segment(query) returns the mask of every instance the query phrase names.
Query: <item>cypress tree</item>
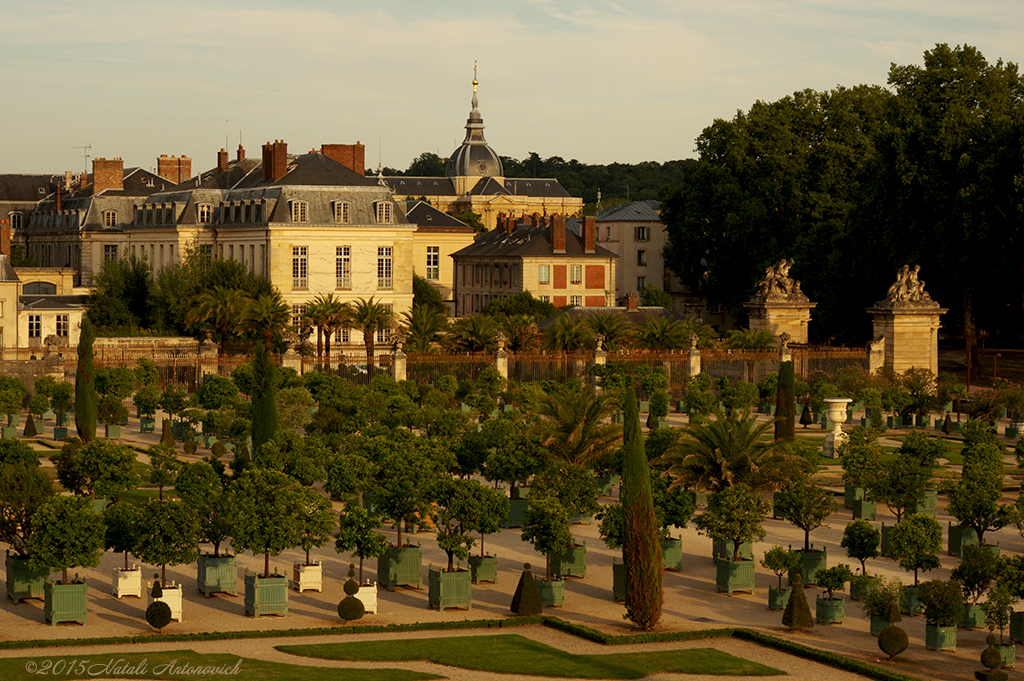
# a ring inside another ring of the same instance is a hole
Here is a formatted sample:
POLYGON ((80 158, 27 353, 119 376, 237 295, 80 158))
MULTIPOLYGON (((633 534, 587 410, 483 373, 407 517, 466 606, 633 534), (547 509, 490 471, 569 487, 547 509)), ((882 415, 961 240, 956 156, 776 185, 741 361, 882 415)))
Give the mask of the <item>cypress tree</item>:
POLYGON ((780 363, 776 405, 775 440, 793 440, 795 436, 795 401, 794 370, 792 360, 780 363))
POLYGON ((623 414, 624 423, 623 446, 623 478, 620 492, 625 524, 625 540, 623 546, 623 557, 627 575, 627 589, 626 606, 628 619, 644 630, 651 630, 660 621, 662 604, 662 553, 659 530, 650 484, 650 476, 639 419, 638 405, 635 390, 631 387, 624 397, 623 414))
POLYGON ((275 369, 271 362, 269 354, 263 344, 258 342, 254 344, 255 349, 253 361, 253 391, 251 395, 252 403, 252 441, 254 454, 258 452, 262 444, 271 440, 278 426, 276 403, 275 369))
POLYGON ((77 350, 78 356, 75 387, 75 410, 76 430, 78 435, 84 442, 88 442, 95 438, 97 415, 97 402, 95 390, 95 379, 93 363, 93 344, 95 337, 95 332, 88 316, 84 316, 81 323, 81 332, 77 350))

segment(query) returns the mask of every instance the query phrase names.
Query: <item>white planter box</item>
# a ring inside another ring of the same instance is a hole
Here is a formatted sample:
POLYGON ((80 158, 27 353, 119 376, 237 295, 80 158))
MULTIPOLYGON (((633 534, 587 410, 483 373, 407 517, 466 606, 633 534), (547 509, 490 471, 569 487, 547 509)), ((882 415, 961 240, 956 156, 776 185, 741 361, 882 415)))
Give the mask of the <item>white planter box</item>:
POLYGON ((377 583, 375 582, 371 585, 363 585, 354 596, 363 603, 365 612, 368 613, 378 614, 377 583))
POLYGON ((292 578, 289 582, 289 587, 300 592, 307 590, 315 590, 322 593, 322 562, 318 562, 312 565, 298 564, 293 564, 293 569, 292 578))
POLYGON ((171 611, 171 619, 178 622, 182 622, 182 590, 181 586, 175 586, 172 581, 172 586, 167 586, 163 587, 163 593, 162 597, 154 599, 151 594, 152 585, 150 583, 147 588, 147 607, 157 600, 166 603, 169 607, 171 611))
POLYGON ((112 590, 112 594, 119 599, 125 596, 133 596, 137 598, 141 598, 142 592, 142 570, 134 567, 130 569, 115 568, 113 571, 112 590))

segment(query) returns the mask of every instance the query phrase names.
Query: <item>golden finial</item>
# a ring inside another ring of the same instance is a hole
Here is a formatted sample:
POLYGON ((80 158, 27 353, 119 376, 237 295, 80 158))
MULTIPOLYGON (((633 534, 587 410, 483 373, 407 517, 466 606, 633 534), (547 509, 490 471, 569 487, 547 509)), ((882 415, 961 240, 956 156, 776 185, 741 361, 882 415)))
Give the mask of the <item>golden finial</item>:
POLYGON ((478 81, 477 78, 477 62, 475 59, 474 64, 474 78, 472 83, 473 85, 473 89, 474 93, 477 92, 478 81))

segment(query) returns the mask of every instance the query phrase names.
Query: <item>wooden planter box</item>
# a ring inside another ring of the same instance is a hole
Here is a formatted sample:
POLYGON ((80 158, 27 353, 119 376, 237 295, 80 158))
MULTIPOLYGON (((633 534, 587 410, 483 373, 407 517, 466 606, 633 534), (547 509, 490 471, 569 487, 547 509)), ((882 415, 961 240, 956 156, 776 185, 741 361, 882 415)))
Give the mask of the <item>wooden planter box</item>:
POLYGON ((8 549, 6 555, 6 581, 7 595, 14 603, 18 603, 22 600, 30 598, 44 598, 44 586, 49 575, 49 570, 45 568, 33 570, 28 567, 28 559, 12 553, 8 549))
POLYGON ((784 492, 774 491, 772 499, 772 519, 785 520, 785 518, 780 507, 777 502, 777 499, 780 494, 784 494, 784 492))
POLYGON ((926 489, 923 501, 920 506, 914 505, 907 507, 906 514, 907 516, 919 513, 928 515, 934 518, 937 514, 937 489, 926 489))
POLYGON ((605 477, 600 477, 596 478, 599 494, 603 496, 613 496, 614 486, 621 484, 621 475, 617 474, 605 477))
MULTIPOLYGON (((716 561, 720 557, 724 557, 728 560, 732 559, 734 551, 734 543, 730 540, 725 541, 713 541, 713 552, 712 559, 716 561)), ((742 542, 739 548, 739 556, 741 560, 753 560, 753 551, 752 544, 748 542, 742 542)))
POLYGON ((903 596, 901 600, 901 613, 913 616, 923 612, 923 607, 918 598, 917 587, 911 586, 905 586, 903 592, 903 596))
POLYGON ((754 593, 755 580, 754 559, 743 559, 735 561, 719 558, 716 561, 716 585, 719 592, 725 592, 731 596, 732 592, 740 591, 754 593))
POLYGON ((167 604, 171 611, 171 619, 178 622, 182 622, 182 587, 173 583, 169 586, 164 586, 162 590, 163 592, 162 597, 154 598, 151 593, 152 585, 148 585, 147 590, 147 607, 155 602, 163 602, 167 604))
POLYGON ((197 587, 207 598, 214 593, 226 593, 233 596, 237 594, 238 571, 236 555, 215 556, 208 554, 200 554, 197 564, 197 587))
POLYGON ((0 429, 0 436, 3 439, 17 439, 17 428, 14 426, 5 426, 0 429))
POLYGON ((1010 626, 1010 637, 1012 642, 1024 642, 1024 611, 1015 611, 1011 613, 1010 626))
POLYGON ((428 566, 428 607, 442 611, 449 608, 462 608, 471 609, 471 589, 472 583, 470 570, 459 569, 454 572, 446 572, 440 567, 428 566))
POLYGON ((549 581, 535 576, 535 580, 542 602, 545 607, 562 607, 564 603, 564 580, 557 579, 549 581))
POLYGON ((877 513, 877 502, 863 499, 854 500, 852 507, 852 515, 853 519, 875 520, 877 513))
POLYGON ((925 631, 925 637, 926 647, 928 650, 949 651, 956 651, 956 640, 957 628, 954 626, 941 626, 930 624, 926 624, 925 631))
POLYGON ((819 596, 816 600, 816 622, 822 624, 842 624, 844 619, 845 611, 845 602, 842 597, 831 599, 823 598, 819 596))
POLYGON ((121 426, 118 424, 105 424, 105 437, 108 439, 120 439, 121 435, 121 426))
POLYGON ((586 578, 586 544, 572 546, 562 554, 550 554, 550 564, 551 572, 563 578, 568 577, 586 578))
POLYGON ((64 426, 54 426, 53 431, 53 439, 56 441, 66 441, 68 434, 68 428, 64 426))
POLYGON ((924 414, 925 415, 919 414, 915 416, 915 427, 920 428, 926 428, 930 427, 931 419, 930 415, 924 414))
POLYGON ((20 423, 20 414, 16 413, 7 415, 7 425, 11 427, 17 427, 20 423))
POLYGON ((872 636, 878 636, 883 629, 884 629, 891 624, 884 618, 872 615, 870 617, 870 632, 872 636))
POLYGON ((947 550, 949 555, 956 556, 961 556, 963 546, 978 546, 978 540, 976 531, 970 528, 966 528, 959 525, 952 525, 951 520, 948 524, 947 550))
POLYGON ((289 587, 301 593, 306 590, 314 590, 318 592, 322 592, 322 561, 315 564, 308 565, 299 563, 293 564, 292 578, 289 582, 289 587))
POLYGON ((965 603, 964 610, 964 615, 959 626, 966 629, 985 628, 985 615, 980 604, 969 604, 965 603))
POLYGON ((63 427, 68 427, 70 424, 71 413, 67 412, 61 412, 56 415, 56 425, 63 427))
POLYGON ((497 561, 496 556, 487 555, 481 556, 469 556, 468 561, 472 578, 472 583, 477 584, 481 582, 487 582, 496 583, 497 571, 497 561))
POLYGON ((627 573, 626 568, 621 558, 613 557, 612 571, 613 579, 613 600, 617 602, 625 602, 627 593, 627 573))
POLYGON ((112 595, 119 599, 125 596, 133 596, 137 598, 141 598, 142 592, 142 570, 134 567, 130 569, 114 568, 112 575, 112 595))
POLYGON ((683 558, 682 543, 681 539, 670 538, 661 542, 663 566, 665 570, 676 571, 681 571, 683 558))
POLYGON ((526 498, 512 498, 510 502, 508 517, 500 524, 504 529, 523 527, 525 522, 525 513, 528 502, 526 498))
POLYGON ((853 501, 864 499, 864 489, 859 487, 852 487, 848 485, 844 485, 844 506, 847 508, 853 508, 853 501))
POLYGON ((589 514, 574 515, 570 519, 570 525, 575 525, 584 524, 589 525, 593 524, 594 514, 589 514))
POLYGON ((44 620, 54 626, 61 622, 72 621, 83 625, 87 624, 87 586, 86 582, 70 584, 58 584, 47 580, 44 584, 44 620))
POLYGON ((262 577, 257 575, 246 574, 244 578, 245 590, 245 614, 249 616, 258 617, 265 615, 273 615, 288 616, 288 580, 283 576, 262 577))
POLYGON ((809 586, 816 585, 816 577, 819 572, 827 568, 827 548, 820 550, 814 550, 812 544, 812 549, 806 552, 801 549, 795 552, 801 556, 800 570, 801 580, 804 586, 809 586))
POLYGON ((858 601, 862 601, 867 594, 876 577, 870 577, 866 578, 859 576, 853 579, 850 583, 850 590, 851 600, 858 601))
POLYGON ((140 433, 151 433, 155 432, 155 419, 150 417, 141 417, 140 420, 140 433))
POLYGON ((768 608, 774 611, 785 610, 792 592, 789 588, 778 589, 774 587, 769 587, 768 604, 768 608))
POLYGON ((996 648, 1000 650, 1001 655, 1003 659, 1003 668, 1013 668, 1015 665, 1015 645, 1012 643, 1008 644, 997 644, 996 648))
POLYGON ((375 614, 378 612, 377 584, 375 583, 360 586, 358 591, 354 596, 362 602, 364 606, 364 612, 375 614))
POLYGON ((385 555, 378 558, 378 581, 392 592, 396 586, 410 586, 418 589, 422 588, 422 550, 420 546, 407 546, 403 547, 389 547, 385 555))

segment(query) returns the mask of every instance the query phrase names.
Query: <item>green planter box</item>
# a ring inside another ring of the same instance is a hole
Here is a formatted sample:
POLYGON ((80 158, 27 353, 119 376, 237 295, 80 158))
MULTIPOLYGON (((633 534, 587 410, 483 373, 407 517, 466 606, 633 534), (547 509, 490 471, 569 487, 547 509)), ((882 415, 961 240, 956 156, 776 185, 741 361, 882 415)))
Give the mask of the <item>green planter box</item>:
POLYGON ((181 441, 185 440, 185 423, 178 421, 179 422, 172 421, 171 426, 172 434, 175 440, 181 441))
POLYGON ((71 414, 67 412, 61 412, 56 415, 56 425, 64 427, 68 427, 70 423, 71 414))
POLYGON ((586 544, 572 546, 562 554, 550 554, 550 568, 552 573, 562 578, 569 577, 586 578, 586 544))
POLYGON ((617 474, 605 477, 600 477, 596 478, 599 494, 603 496, 613 496, 614 491, 613 486, 621 484, 621 475, 617 474))
POLYGON ((912 515, 918 513, 928 515, 932 517, 936 517, 938 504, 937 499, 937 490, 933 488, 926 488, 924 498, 920 506, 916 505, 909 505, 906 510, 906 515, 912 515))
POLYGON ((954 526, 950 521, 948 527, 947 546, 948 554, 952 556, 961 556, 963 546, 978 546, 978 540, 976 531, 970 528, 966 528, 959 525, 954 526))
POLYGON ((44 586, 50 571, 45 568, 33 570, 28 567, 28 559, 11 553, 8 548, 6 555, 6 581, 7 595, 14 603, 18 603, 22 600, 30 598, 44 598, 44 586))
POLYGON ((5 439, 17 439, 17 428, 14 426, 5 426, 0 429, 0 438, 5 439))
POLYGON ((392 591, 398 586, 405 586, 414 587, 418 589, 422 588, 422 550, 420 546, 406 546, 404 547, 389 547, 384 556, 378 558, 378 581, 392 591))
POLYGON ((650 409, 650 405, 649 401, 639 401, 639 413, 648 413, 650 409))
POLYGON ((801 581, 806 586, 816 585, 816 579, 818 572, 827 568, 827 549, 819 550, 813 550, 813 544, 811 550, 806 552, 801 549, 795 552, 800 555, 801 560, 800 567, 801 581))
POLYGON ((959 626, 966 629, 985 628, 985 615, 980 604, 969 604, 965 603, 964 610, 964 615, 959 626))
POLYGON ((208 449, 212 448, 213 444, 219 440, 218 436, 214 434, 204 434, 200 437, 202 438, 203 446, 208 449))
POLYGON ((903 595, 901 601, 901 613, 913 616, 923 612, 923 605, 919 602, 917 587, 911 586, 905 586, 903 590, 903 595))
POLYGON ((844 489, 844 506, 847 508, 853 508, 853 502, 857 500, 862 500, 864 497, 864 488, 854 487, 845 484, 844 489))
POLYGON ((876 577, 870 577, 856 576, 850 583, 850 591, 851 599, 855 601, 862 601, 867 594, 876 577))
POLYGON ((40 420, 53 420, 55 417, 55 412, 51 409, 47 409, 49 410, 44 411, 42 415, 40 420))
POLYGON ((63 426, 54 426, 53 431, 53 439, 56 441, 66 441, 68 434, 68 428, 63 426))
POLYGON ((998 559, 1000 557, 1001 549, 999 544, 993 545, 987 544, 983 547, 986 549, 991 553, 992 553, 994 558, 998 559))
POLYGON ((155 432, 155 419, 150 417, 144 417, 140 419, 140 433, 150 433, 155 432))
POLYGON ((527 507, 528 500, 524 498, 520 499, 512 498, 510 502, 509 512, 507 517, 501 524, 504 529, 523 527, 525 520, 525 511, 527 507))
MULTIPOLYGON (((719 557, 723 556, 728 560, 732 559, 734 552, 734 543, 730 540, 725 541, 713 541, 713 553, 712 558, 717 561, 719 557)), ((753 560, 753 555, 752 543, 747 542, 742 542, 739 548, 739 557, 743 560, 753 560)))
POLYGON ((570 524, 575 525, 582 524, 589 525, 593 524, 594 514, 589 514, 574 515, 570 519, 570 524))
POLYGON ((694 502, 696 507, 705 507, 707 503, 707 499, 708 493, 705 491, 694 491, 694 502))
POLYGON ((562 607, 564 603, 564 580, 558 579, 550 581, 535 576, 535 580, 542 602, 545 607, 562 607))
POLYGON ((613 579, 613 599, 617 602, 625 602, 627 593, 627 570, 621 558, 613 557, 612 571, 613 579))
POLYGON ((1015 646, 1012 642, 1008 644, 997 644, 996 648, 1000 650, 1001 655, 1003 659, 1003 668, 1011 668, 1015 666, 1015 646))
POLYGON ((471 609, 471 589, 472 583, 470 571, 464 569, 453 572, 445 572, 442 568, 430 566, 428 570, 428 607, 442 611, 448 608, 462 608, 471 609))
POLYGON ((936 650, 941 651, 945 650, 952 651, 956 651, 956 640, 957 628, 954 626, 940 626, 926 623, 925 634, 926 649, 931 650, 936 650))
POLYGON ((118 424, 105 424, 105 437, 109 439, 120 439, 121 435, 121 426, 118 424))
POLYGON ((738 561, 734 561, 718 558, 716 562, 716 587, 719 592, 723 591, 730 595, 734 592, 739 591, 754 593, 755 580, 754 559, 742 559, 738 561))
POLYGON ((476 584, 482 582, 487 582, 496 583, 497 571, 497 561, 496 556, 487 555, 481 556, 470 556, 468 560, 472 577, 472 583, 476 584))
POLYGON ((1015 611, 1011 613, 1010 626, 1010 637, 1012 642, 1024 642, 1024 611, 1015 611))
POLYGON ((782 510, 777 502, 777 499, 780 494, 784 494, 784 492, 778 491, 774 491, 772 499, 772 515, 773 519, 785 520, 782 510))
POLYGON ((1007 438, 1014 439, 1018 438, 1019 434, 1019 430, 1017 426, 1013 424, 1008 424, 1005 429, 1004 436, 1007 438))
POLYGON ((682 539, 669 538, 661 542, 663 566, 665 570, 678 571, 682 570, 682 539))
POLYGON ((856 519, 875 520, 877 513, 877 502, 870 500, 860 499, 853 502, 852 511, 852 517, 856 519))
POLYGON ((845 602, 842 597, 831 599, 823 598, 819 596, 816 600, 816 621, 820 624, 842 624, 844 619, 845 611, 845 602))
POLYGON ((61 622, 72 621, 83 625, 87 624, 87 583, 65 584, 57 584, 46 580, 44 584, 44 620, 54 626, 61 622))
POLYGON ((791 589, 788 588, 780 589, 769 587, 768 604, 768 609, 775 611, 784 610, 788 603, 791 593, 791 589))
POLYGON ((244 595, 245 603, 245 612, 247 616, 259 617, 265 615, 271 615, 288 616, 288 579, 284 576, 261 577, 253 574, 247 574, 244 579, 245 589, 244 595))
POLYGON ((226 593, 233 596, 237 594, 237 584, 238 578, 237 557, 232 555, 218 556, 207 554, 200 554, 197 563, 197 587, 207 598, 214 593, 226 593))
POLYGON ((20 423, 20 414, 16 413, 8 414, 7 417, 8 426, 17 427, 20 423))
POLYGON ((923 415, 919 414, 915 416, 915 427, 920 428, 928 428, 931 422, 931 416, 926 414, 923 415))
POLYGON ((870 632, 872 636, 878 636, 883 629, 884 629, 891 624, 884 618, 872 615, 870 617, 870 632))

